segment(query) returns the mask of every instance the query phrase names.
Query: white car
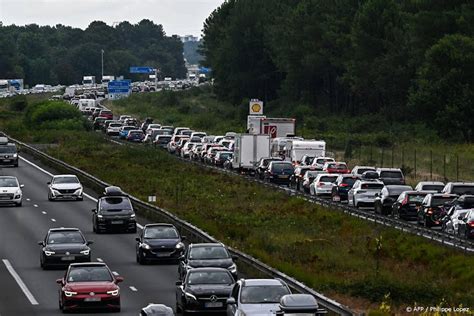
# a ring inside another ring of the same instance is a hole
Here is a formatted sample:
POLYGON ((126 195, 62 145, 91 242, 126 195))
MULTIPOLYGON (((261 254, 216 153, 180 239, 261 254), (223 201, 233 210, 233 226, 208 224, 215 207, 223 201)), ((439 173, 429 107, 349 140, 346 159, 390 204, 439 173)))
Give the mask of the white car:
POLYGON ((17 178, 13 176, 0 176, 0 204, 13 204, 17 206, 22 206, 22 190, 20 189, 24 187, 23 183, 20 185, 17 178))
POLYGON ((330 157, 316 157, 313 161, 312 165, 310 165, 316 169, 314 170, 322 170, 325 163, 328 162, 335 162, 334 158, 330 157))
POLYGON ((66 199, 83 200, 83 188, 78 178, 74 175, 56 175, 52 177, 51 182, 48 182, 48 200, 52 201, 59 199, 66 199))
POLYGON ((112 135, 119 135, 119 133, 123 125, 120 123, 110 123, 108 126, 106 134, 111 136, 112 135))
POLYGON ((313 195, 319 196, 324 195, 331 195, 333 186, 334 186, 337 179, 339 175, 337 174, 332 174, 324 173, 322 174, 318 174, 314 180, 310 185, 310 194, 313 195))
POLYGON ((348 205, 353 206, 357 208, 362 206, 365 207, 374 207, 376 195, 380 195, 381 191, 384 186, 383 182, 376 180, 373 181, 369 180, 357 180, 354 184, 351 190, 348 191, 348 205))
POLYGON ((435 181, 420 181, 416 186, 414 190, 417 191, 432 191, 441 192, 443 189, 445 185, 443 182, 435 181))
POLYGON ((458 235, 458 227, 460 222, 463 222, 463 220, 469 212, 473 210, 474 209, 459 209, 454 211, 451 215, 448 215, 449 219, 444 223, 443 228, 444 231, 450 234, 458 235))

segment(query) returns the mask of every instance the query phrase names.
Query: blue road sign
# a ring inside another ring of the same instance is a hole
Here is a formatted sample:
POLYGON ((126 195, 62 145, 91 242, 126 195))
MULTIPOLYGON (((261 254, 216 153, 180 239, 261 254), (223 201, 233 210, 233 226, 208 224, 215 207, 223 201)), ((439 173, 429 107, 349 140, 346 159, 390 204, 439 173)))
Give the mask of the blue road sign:
POLYGON ((142 73, 146 74, 155 73, 155 69, 151 67, 130 67, 130 73, 142 73))
POLYGON ((111 94, 127 94, 130 92, 131 88, 131 80, 116 80, 114 81, 110 81, 108 84, 108 93, 111 94))

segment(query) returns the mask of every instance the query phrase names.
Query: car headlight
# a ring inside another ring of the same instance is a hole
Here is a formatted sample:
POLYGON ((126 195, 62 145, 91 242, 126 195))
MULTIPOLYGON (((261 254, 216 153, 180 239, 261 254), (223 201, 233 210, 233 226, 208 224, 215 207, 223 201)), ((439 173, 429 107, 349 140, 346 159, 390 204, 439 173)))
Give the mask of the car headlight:
POLYGON ((197 299, 193 294, 186 292, 184 292, 186 298, 189 299, 197 300, 197 299))
POLYGON ((68 291, 64 291, 65 296, 68 297, 72 297, 73 295, 77 295, 77 292, 68 291))
POLYGON ((22 194, 22 190, 20 189, 18 189, 15 193, 15 195, 21 195, 22 194))
POLYGON ((102 217, 103 219, 103 215, 99 214, 96 216, 101 219, 102 217))
POLYGON ((16 154, 17 153, 13 154, 13 158, 17 158, 19 156, 16 154))
POLYGON ((117 289, 115 290, 107 291, 107 294, 114 296, 118 296, 119 292, 119 289, 117 289))
POLYGON ((55 252, 53 251, 44 250, 44 253, 46 256, 50 256, 55 254, 55 252))
POLYGON ((142 242, 141 247, 148 250, 152 248, 148 245, 149 244, 144 243, 143 244, 142 242))
POLYGON ((184 248, 184 244, 182 242, 178 242, 180 243, 177 243, 175 247, 176 249, 180 249, 184 248))
POLYGON ((228 267, 228 270, 232 273, 233 273, 237 272, 237 268, 236 264, 232 264, 232 265, 228 267))
POLYGON ((136 214, 132 214, 131 213, 130 218, 135 218, 136 216, 136 214))
POLYGON ((90 249, 88 249, 80 251, 80 254, 87 255, 91 254, 90 253, 90 249))
POLYGON ((82 189, 83 191, 82 187, 77 189, 76 190, 74 193, 79 195, 82 194, 82 189))

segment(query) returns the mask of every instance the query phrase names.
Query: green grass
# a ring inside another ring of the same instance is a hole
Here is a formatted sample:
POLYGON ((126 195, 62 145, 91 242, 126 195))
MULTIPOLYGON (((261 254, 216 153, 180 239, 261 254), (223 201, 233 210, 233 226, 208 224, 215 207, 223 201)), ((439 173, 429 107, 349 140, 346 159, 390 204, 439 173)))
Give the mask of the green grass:
MULTIPOLYGON (((223 174, 181 162, 163 151, 143 146, 117 146, 106 142, 100 133, 81 131, 36 130, 26 128, 21 117, 8 115, 8 108, 0 106, 0 114, 9 117, 1 122, 13 136, 33 142, 58 144, 47 149, 48 153, 96 176, 107 182, 118 185, 128 192, 143 199, 150 195, 156 195, 158 205, 205 230, 225 243, 250 254, 294 277, 330 297, 336 297, 347 305, 363 310, 386 302, 384 296, 389 293, 393 310, 397 311, 399 306, 418 304, 436 305, 443 300, 453 306, 474 306, 474 291, 469 291, 474 281, 474 257, 430 242, 425 239, 356 219, 335 210, 327 209, 247 181, 237 176, 223 174)), ((175 116, 192 121, 188 114, 175 112, 175 116)), ((152 106, 152 110, 168 115, 165 108, 156 110, 152 106)), ((173 121, 177 125, 185 125, 186 121, 173 121)), ((139 98, 156 98, 150 94, 139 98)), ((209 97, 204 95, 196 98, 204 100, 209 97)), ((142 115, 152 115, 147 112, 142 115)))

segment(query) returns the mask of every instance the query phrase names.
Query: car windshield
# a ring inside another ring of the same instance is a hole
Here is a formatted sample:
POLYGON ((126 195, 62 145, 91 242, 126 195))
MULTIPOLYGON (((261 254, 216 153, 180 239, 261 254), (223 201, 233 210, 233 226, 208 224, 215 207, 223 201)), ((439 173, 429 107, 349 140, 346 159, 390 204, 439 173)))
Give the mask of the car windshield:
POLYGON ((18 187, 18 182, 17 182, 16 178, 0 178, 0 187, 18 187))
POLYGON ((78 184, 79 182, 80 181, 76 178, 78 177, 56 177, 53 179, 53 183, 58 184, 78 184))
POLYGON ((380 176, 380 177, 385 178, 394 178, 398 179, 403 178, 401 172, 399 171, 381 171, 380 176))
POLYGON ((105 197, 101 202, 101 211, 114 212, 118 212, 125 211, 129 212, 133 209, 131 203, 129 199, 125 197, 105 197))
POLYGON ((226 159, 232 156, 232 153, 222 153, 218 156, 222 159, 226 159))
POLYGON ((98 282, 102 281, 109 282, 113 281, 112 276, 108 269, 104 266, 93 266, 87 267, 83 266, 81 267, 72 267, 69 271, 68 277, 67 278, 67 282, 98 282))
POLYGON ((291 164, 281 163, 275 163, 271 165, 273 166, 272 167, 273 171, 288 171, 292 172, 294 169, 294 168, 291 164))
POLYGON ((424 199, 426 196, 427 195, 419 194, 411 194, 409 195, 408 196, 408 201, 412 203, 421 203, 424 199))
POLYGON ((163 226, 158 226, 154 227, 147 227, 145 230, 144 234, 144 238, 149 239, 176 239, 180 238, 175 228, 171 227, 163 226))
POLYGON ((467 194, 474 194, 474 185, 456 185, 455 187, 454 185, 451 193, 454 194, 460 195, 467 194))
POLYGON ((229 255, 225 248, 220 246, 213 246, 211 247, 195 247, 191 248, 190 252, 189 257, 192 260, 197 260, 218 259, 225 259, 229 258, 229 255))
POLYGON ((444 204, 446 202, 452 201, 453 199, 453 197, 447 196, 449 197, 436 196, 438 197, 433 197, 431 201, 431 205, 434 206, 440 206, 444 204))
POLYGON ((361 185, 362 190, 363 189, 367 189, 380 190, 382 189, 384 185, 380 183, 365 183, 361 185))
POLYGON ((337 180, 337 176, 324 176, 319 179, 319 182, 330 182, 332 183, 336 181, 337 180))
POLYGON ((8 146, 0 146, 0 152, 3 153, 16 153, 17 151, 16 147, 14 146, 10 146, 6 145, 8 146))
POLYGON ((190 272, 187 280, 187 284, 191 285, 198 284, 229 284, 227 285, 233 284, 233 280, 231 275, 225 271, 201 271, 197 272, 190 272))
POLYGON ((63 231, 59 232, 51 232, 49 235, 47 240, 47 244, 65 244, 78 243, 82 244, 86 242, 85 241, 82 235, 79 231, 63 231))
POLYGON ((256 304, 275 303, 279 303, 282 296, 290 294, 288 290, 285 286, 244 286, 242 290, 240 299, 243 304, 256 304))
POLYGON ((357 178, 349 177, 345 177, 344 179, 343 177, 342 183, 349 184, 347 185, 352 185, 358 180, 357 178))
POLYGON ((445 187, 442 185, 423 185, 422 189, 424 190, 431 191, 440 191, 445 187))

